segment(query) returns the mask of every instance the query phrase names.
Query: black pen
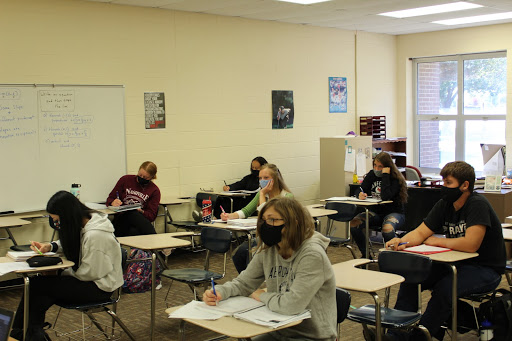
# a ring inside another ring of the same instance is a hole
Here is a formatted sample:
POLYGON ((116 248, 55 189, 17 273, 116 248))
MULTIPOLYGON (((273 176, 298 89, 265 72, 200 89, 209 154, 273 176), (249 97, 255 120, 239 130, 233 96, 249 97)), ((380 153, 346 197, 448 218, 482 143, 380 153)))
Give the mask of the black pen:
POLYGON ((225 184, 225 186, 228 186, 225 180, 223 180, 225 184))

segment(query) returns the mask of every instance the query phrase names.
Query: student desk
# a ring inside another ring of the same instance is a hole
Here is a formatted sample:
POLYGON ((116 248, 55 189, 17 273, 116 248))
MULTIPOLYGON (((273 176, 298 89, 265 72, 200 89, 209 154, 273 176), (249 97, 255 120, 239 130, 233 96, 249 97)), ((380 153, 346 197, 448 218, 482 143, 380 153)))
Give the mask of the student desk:
POLYGON ((14 245, 14 247, 18 245, 15 239, 10 230, 10 228, 31 224, 31 222, 20 218, 16 216, 4 216, 0 217, 0 228, 4 228, 6 231, 8 235, 8 237, 4 237, 0 238, 0 240, 3 240, 10 239, 14 245))
POLYGON ((249 262, 252 258, 252 255, 251 248, 253 236, 252 235, 253 232, 256 231, 256 227, 244 227, 229 225, 228 226, 226 222, 219 222, 215 223, 200 223, 197 225, 203 226, 207 226, 225 229, 245 233, 248 239, 248 256, 249 262))
POLYGON ((226 197, 230 199, 230 210, 229 212, 233 213, 233 197, 242 197, 244 198, 253 194, 256 194, 254 193, 250 193, 230 192, 223 192, 225 191, 219 192, 205 192, 203 191, 198 193, 212 194, 216 195, 220 197, 226 197))
POLYGON ((164 196, 166 197, 162 197, 160 201, 160 205, 163 206, 164 210, 164 233, 167 233, 167 227, 170 222, 172 224, 173 219, 168 208, 168 206, 175 206, 187 203, 191 202, 190 201, 190 199, 182 199, 177 197, 169 196, 164 196), (167 219, 168 217, 169 221, 167 219))
POLYGON ((512 241, 512 229, 510 228, 502 228, 503 236, 504 240, 507 241, 512 241))
POLYGON ((151 274, 152 278, 151 297, 151 312, 150 335, 150 340, 154 340, 155 307, 156 293, 155 285, 156 281, 156 252, 161 249, 183 247, 191 245, 191 242, 172 237, 177 235, 173 233, 165 233, 163 234, 159 234, 145 235, 122 237, 117 238, 120 244, 134 248, 136 248, 151 252, 152 256, 152 270, 151 274))
MULTIPOLYGON (((301 320, 292 322, 284 326, 277 328, 270 328, 252 323, 237 319, 231 316, 226 316, 216 320, 183 319, 182 319, 180 324, 179 335, 179 341, 185 341, 185 322, 188 322, 222 335, 240 340, 249 340, 253 337, 263 334, 297 325, 303 321, 301 320)), ((182 306, 177 306, 166 309, 165 312, 169 314, 178 309, 182 306)))
POLYGON ((401 276, 393 274, 356 268, 356 266, 368 264, 371 260, 360 258, 362 259, 355 259, 333 265, 336 282, 336 286, 348 290, 368 293, 373 297, 376 307, 375 311, 376 331, 376 340, 382 340, 381 329, 381 303, 377 294, 377 290, 382 290, 404 281, 405 279, 401 276))
MULTIPOLYGON (((328 200, 331 202, 339 202, 343 203, 354 204, 365 209, 365 232, 366 236, 365 240, 366 246, 366 251, 365 258, 369 259, 369 207, 384 204, 392 203, 392 201, 388 201, 374 202, 359 200, 352 200, 354 201, 348 200, 339 201, 333 200, 334 201, 328 200)), ((326 199, 322 199, 323 202, 327 201, 326 199)))
MULTIPOLYGON (((52 271, 72 267, 74 264, 74 262, 63 259, 62 263, 57 265, 27 269, 14 271, 17 274, 23 276, 24 282, 24 323, 23 327, 24 331, 24 340, 25 338, 28 326, 29 312, 29 294, 30 282, 29 275, 48 271, 52 271)), ((0 257, 0 263, 13 262, 13 260, 7 257, 0 257)))
POLYGON ((316 230, 321 233, 322 233, 320 220, 318 218, 326 216, 333 214, 335 214, 338 212, 335 210, 325 209, 325 205, 314 204, 312 205, 308 205, 304 207, 308 210, 308 211, 315 221, 316 225, 316 230))

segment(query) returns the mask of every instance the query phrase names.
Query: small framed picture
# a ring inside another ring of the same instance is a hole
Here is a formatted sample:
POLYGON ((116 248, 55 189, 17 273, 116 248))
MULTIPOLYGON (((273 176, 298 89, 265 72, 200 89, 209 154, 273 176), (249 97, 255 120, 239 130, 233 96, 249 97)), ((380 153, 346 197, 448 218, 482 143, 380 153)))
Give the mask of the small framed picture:
POLYGON ((500 192, 501 190, 502 179, 501 176, 493 175, 486 175, 485 182, 484 191, 487 192, 500 192))

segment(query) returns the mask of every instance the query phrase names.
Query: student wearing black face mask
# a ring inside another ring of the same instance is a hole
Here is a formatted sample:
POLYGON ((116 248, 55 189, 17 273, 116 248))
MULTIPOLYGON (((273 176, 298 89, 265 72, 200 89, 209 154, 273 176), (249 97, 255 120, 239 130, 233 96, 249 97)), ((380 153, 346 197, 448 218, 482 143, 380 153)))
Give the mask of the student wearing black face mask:
MULTIPOLYGON (((422 224, 402 238, 396 238, 389 241, 385 246, 398 250, 424 243, 428 245, 444 247, 463 252, 478 252, 478 257, 456 263, 457 270, 458 296, 465 296, 469 294, 487 292, 496 288, 501 280, 501 276, 504 272, 506 256, 501 224, 496 214, 486 198, 473 191, 475 179, 475 173, 472 166, 462 161, 457 161, 446 164, 440 173, 444 180, 443 197, 434 206, 422 224), (445 234, 446 238, 435 237, 434 234, 445 234)), ((422 285, 422 290, 432 289, 432 295, 427 307, 420 321, 421 325, 425 326, 433 337, 442 340, 444 335, 444 329, 440 326, 448 320, 451 314, 451 302, 452 274, 444 264, 434 263, 430 275, 422 285)), ((417 286, 402 283, 397 298, 395 309, 417 312, 417 286)), ((410 340, 418 340, 417 336, 410 334, 410 340)), ((403 334, 398 337, 403 340, 403 334)))
POLYGON ((311 310, 311 319, 306 319, 299 325, 251 338, 255 341, 284 340, 334 340, 336 336, 336 314, 335 279, 331 264, 325 252, 330 240, 314 230, 313 219, 297 200, 290 198, 282 197, 269 200, 259 213, 257 227, 257 236, 259 237, 258 250, 246 270, 233 280, 224 284, 215 286, 216 295, 210 290, 206 290, 202 300, 209 305, 216 305, 217 302, 233 296, 248 296, 263 303, 272 311, 284 314, 297 314, 307 309, 311 310), (258 289, 263 282, 268 286, 266 291, 258 289))
POLYGON ((106 206, 119 206, 133 204, 139 204, 143 207, 137 210, 128 211, 116 214, 113 221, 116 236, 129 236, 136 235, 155 234, 156 232, 152 224, 156 217, 161 196, 159 188, 154 184, 152 180, 156 179, 157 167, 154 163, 150 161, 143 162, 138 171, 137 175, 126 175, 120 178, 106 200, 106 206))

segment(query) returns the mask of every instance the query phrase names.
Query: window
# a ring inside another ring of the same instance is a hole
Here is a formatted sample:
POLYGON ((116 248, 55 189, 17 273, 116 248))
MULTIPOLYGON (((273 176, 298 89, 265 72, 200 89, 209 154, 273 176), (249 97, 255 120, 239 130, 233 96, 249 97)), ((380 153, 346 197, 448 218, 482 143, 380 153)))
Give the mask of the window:
POLYGON ((506 94, 506 52, 488 53, 414 59, 415 107, 415 134, 416 162, 420 167, 441 168, 448 162, 456 160, 463 160, 469 163, 480 173, 483 169, 483 163, 480 144, 505 144, 506 94))

